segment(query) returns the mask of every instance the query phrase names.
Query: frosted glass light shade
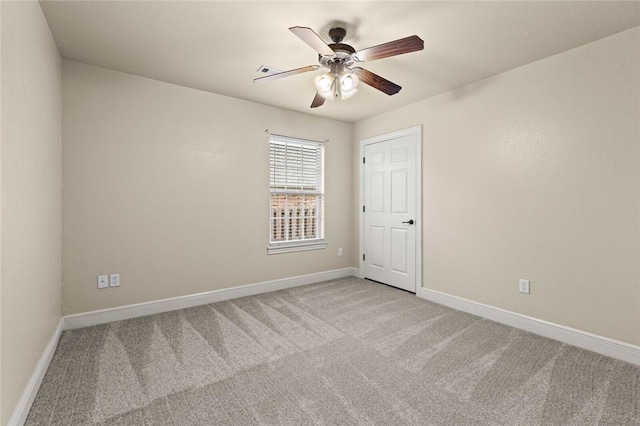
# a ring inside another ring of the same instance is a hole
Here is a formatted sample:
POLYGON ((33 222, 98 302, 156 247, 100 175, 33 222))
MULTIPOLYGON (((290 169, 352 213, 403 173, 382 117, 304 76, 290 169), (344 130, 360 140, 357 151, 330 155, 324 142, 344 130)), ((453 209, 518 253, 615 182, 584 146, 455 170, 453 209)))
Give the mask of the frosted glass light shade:
POLYGON ((343 74, 340 79, 341 87, 343 93, 349 92, 355 89, 358 83, 358 79, 356 75, 352 74, 343 74))
POLYGON ((329 100, 333 100, 333 91, 335 79, 331 73, 327 73, 316 77, 314 83, 319 94, 323 97, 329 100))
POLYGON ((355 88, 348 92, 343 92, 341 98, 342 100, 347 99, 356 94, 358 90, 355 88))
POLYGON ((359 81, 357 75, 348 73, 343 73, 340 77, 340 87, 341 99, 347 99, 354 95, 357 91, 356 87, 359 81))

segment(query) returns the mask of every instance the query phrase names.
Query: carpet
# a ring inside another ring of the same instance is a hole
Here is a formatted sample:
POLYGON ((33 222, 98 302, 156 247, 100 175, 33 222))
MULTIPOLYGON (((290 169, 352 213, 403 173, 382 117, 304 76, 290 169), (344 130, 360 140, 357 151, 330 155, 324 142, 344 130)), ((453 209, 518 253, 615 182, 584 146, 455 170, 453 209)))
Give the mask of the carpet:
POLYGON ((352 277, 76 330, 64 331, 25 425, 475 425, 640 425, 640 368, 636 366, 426 301, 407 292, 352 277))

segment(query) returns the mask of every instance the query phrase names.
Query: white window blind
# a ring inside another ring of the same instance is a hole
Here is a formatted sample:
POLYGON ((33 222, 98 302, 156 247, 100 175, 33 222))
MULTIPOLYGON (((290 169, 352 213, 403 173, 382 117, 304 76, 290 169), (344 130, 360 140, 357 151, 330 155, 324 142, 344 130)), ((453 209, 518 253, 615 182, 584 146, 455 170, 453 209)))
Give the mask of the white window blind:
POLYGON ((273 135, 270 139, 270 189, 271 193, 269 253, 325 248, 323 222, 323 182, 324 148, 322 143, 273 135))

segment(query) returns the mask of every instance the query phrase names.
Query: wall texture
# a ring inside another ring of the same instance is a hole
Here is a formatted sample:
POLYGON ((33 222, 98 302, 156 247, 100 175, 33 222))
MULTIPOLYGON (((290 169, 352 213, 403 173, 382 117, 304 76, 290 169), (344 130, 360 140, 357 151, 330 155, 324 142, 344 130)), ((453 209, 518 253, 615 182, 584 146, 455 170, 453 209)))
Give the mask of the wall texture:
POLYGON ((2 2, 2 145, 0 190, 1 200, 1 294, 1 358, 2 382, 1 423, 6 424, 34 369, 61 318, 60 300, 61 296, 61 60, 38 2, 2 2))
POLYGON ((63 264, 63 313, 70 314, 348 267, 353 264, 350 256, 337 257, 337 248, 342 247, 345 253, 353 253, 351 199, 352 125, 248 102, 70 61, 63 61, 63 264), (268 255, 269 179, 268 135, 264 131, 316 140, 329 140, 325 154, 325 236, 329 246, 324 250, 268 255), (122 285, 118 288, 97 290, 96 275, 120 272, 122 285))
POLYGON ((418 124, 423 126, 423 287, 620 340, 640 345, 640 148, 640 27, 624 32, 392 112, 355 124, 354 158, 358 158, 358 140, 418 124), (531 279, 531 295, 518 293, 518 278, 531 279))

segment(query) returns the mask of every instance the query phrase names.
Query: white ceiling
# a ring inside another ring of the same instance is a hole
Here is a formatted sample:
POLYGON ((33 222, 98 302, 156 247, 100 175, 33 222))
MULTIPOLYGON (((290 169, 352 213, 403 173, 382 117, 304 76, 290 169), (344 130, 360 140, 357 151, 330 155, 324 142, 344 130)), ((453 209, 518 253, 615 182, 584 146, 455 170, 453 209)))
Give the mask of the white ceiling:
POLYGON ((395 109, 625 30, 640 25, 640 2, 585 2, 567 1, 511 2, 345 1, 339 2, 317 1, 282 2, 276 1, 214 1, 202 2, 180 1, 85 1, 41 1, 42 8, 63 58, 82 62, 233 97, 349 122, 353 122, 395 109), (315 93, 313 78, 320 70, 266 83, 253 84, 259 66, 266 65, 282 70, 317 64, 317 53, 287 30, 292 26, 312 27, 329 44, 327 32, 337 22, 345 23, 348 33, 344 41, 358 50, 414 34, 425 40, 425 50, 366 63, 364 67, 402 86, 401 92, 391 97, 363 84, 356 96, 344 101, 331 101, 316 109, 309 108, 315 93))

